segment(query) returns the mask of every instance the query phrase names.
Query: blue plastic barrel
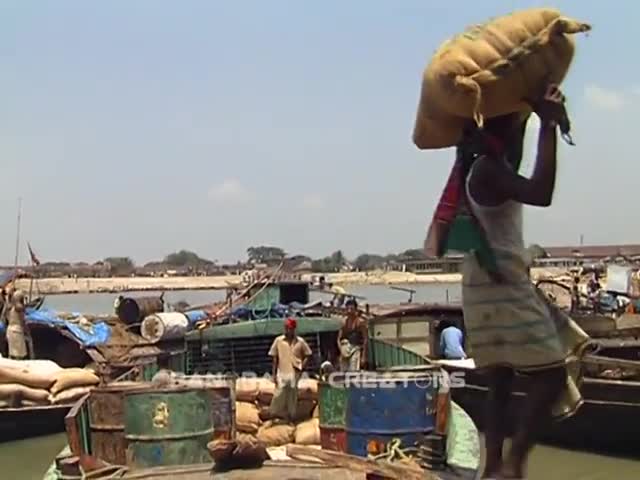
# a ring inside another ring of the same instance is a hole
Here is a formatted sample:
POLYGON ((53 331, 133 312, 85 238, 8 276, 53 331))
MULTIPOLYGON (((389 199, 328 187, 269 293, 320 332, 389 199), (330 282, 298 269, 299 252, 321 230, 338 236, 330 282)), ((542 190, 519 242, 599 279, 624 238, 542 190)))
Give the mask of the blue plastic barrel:
POLYGON ((400 440, 400 449, 412 446, 422 437, 433 431, 435 423, 436 386, 434 384, 435 373, 430 371, 416 373, 392 373, 386 374, 370 373, 358 384, 347 379, 348 387, 347 411, 345 429, 347 433, 347 453, 364 457, 370 454, 379 454, 387 451, 392 440, 400 440))

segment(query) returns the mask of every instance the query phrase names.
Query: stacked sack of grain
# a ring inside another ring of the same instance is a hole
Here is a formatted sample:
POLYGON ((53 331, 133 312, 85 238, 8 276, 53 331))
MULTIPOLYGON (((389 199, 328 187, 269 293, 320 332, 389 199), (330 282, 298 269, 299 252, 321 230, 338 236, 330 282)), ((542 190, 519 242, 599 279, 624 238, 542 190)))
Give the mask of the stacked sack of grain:
MULTIPOLYGON (((313 411, 317 404, 318 394, 318 383, 315 379, 300 379, 298 386, 298 399, 296 416, 293 421, 299 422, 311 418, 313 411)), ((258 387, 257 402, 260 409, 264 409, 269 407, 276 389, 276 385, 270 379, 259 379, 257 382, 258 387)))
POLYGON ((100 381, 92 371, 77 368, 63 369, 54 362, 46 360, 13 360, 0 358, 0 407, 14 407, 12 408, 58 404, 69 404, 76 400, 86 393, 100 381))
POLYGON ((72 403, 91 391, 99 382, 99 379, 94 372, 88 369, 76 368, 68 368, 61 371, 55 375, 54 381, 49 390, 51 394, 50 400, 52 404, 67 404, 72 403))
POLYGON ((297 413, 294 419, 295 425, 286 424, 278 420, 262 422, 260 418, 260 412, 268 409, 276 389, 275 384, 269 379, 249 379, 241 378, 236 381, 236 429, 239 437, 247 437, 256 438, 267 446, 272 447, 285 445, 294 442, 298 436, 304 445, 319 444, 319 427, 317 419, 317 412, 318 384, 316 380, 308 379, 302 379, 298 385, 298 396, 297 413), (317 428, 317 442, 316 439, 315 430, 310 433, 310 428, 313 424, 317 428))
POLYGON ((259 390, 259 379, 251 378, 240 378, 236 380, 235 390, 236 402, 236 428, 238 435, 247 438, 252 437, 254 439, 262 423, 259 414, 259 410, 257 405, 257 401, 259 390))
POLYGON ((558 10, 546 8, 534 8, 496 18, 484 24, 474 26, 446 42, 437 50, 423 75, 421 95, 413 135, 414 144, 421 149, 434 149, 454 146, 460 141, 465 123, 472 118, 480 128, 484 119, 511 113, 528 111, 530 107, 526 100, 540 94, 549 82, 559 84, 567 74, 574 55, 574 42, 572 35, 591 30, 589 25, 563 16, 558 10))

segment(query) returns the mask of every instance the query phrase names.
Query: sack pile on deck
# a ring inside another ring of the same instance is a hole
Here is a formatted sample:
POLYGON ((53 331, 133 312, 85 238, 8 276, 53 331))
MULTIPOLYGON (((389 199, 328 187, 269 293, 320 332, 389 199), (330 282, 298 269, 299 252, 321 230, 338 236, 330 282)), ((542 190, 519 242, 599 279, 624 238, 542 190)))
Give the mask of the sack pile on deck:
POLYGON ((0 408, 54 405, 72 403, 90 391, 93 387, 99 383, 99 379, 92 371, 79 368, 62 368, 54 362, 46 360, 13 360, 0 358, 0 408))
POLYGON ((260 419, 260 411, 269 407, 276 389, 275 384, 268 379, 238 379, 236 383, 236 427, 238 438, 255 438, 269 447, 281 446, 291 443, 295 443, 303 445, 320 445, 320 437, 317 402, 318 396, 318 384, 316 380, 306 379, 301 380, 298 386, 298 397, 297 412, 294 425, 284 423, 278 420, 272 420, 264 422, 260 419))
POLYGON ((546 8, 533 8, 493 19, 483 24, 474 26, 445 43, 437 50, 423 75, 421 95, 413 135, 414 144, 421 149, 434 149, 454 146, 460 141, 465 122, 472 118, 482 127, 483 119, 528 110, 529 106, 525 100, 540 94, 548 82, 561 83, 568 71, 574 55, 574 44, 573 35, 591 30, 589 25, 563 16, 558 10, 546 8))

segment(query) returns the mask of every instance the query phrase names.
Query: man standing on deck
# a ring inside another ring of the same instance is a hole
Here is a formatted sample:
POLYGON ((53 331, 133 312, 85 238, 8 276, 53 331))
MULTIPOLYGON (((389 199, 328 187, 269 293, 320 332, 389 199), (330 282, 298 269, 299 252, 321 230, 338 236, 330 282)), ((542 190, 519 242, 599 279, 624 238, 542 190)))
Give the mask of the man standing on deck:
POLYGON ((19 360, 28 358, 27 339, 28 334, 25 319, 24 293, 20 290, 16 290, 10 298, 10 306, 8 310, 8 323, 6 336, 7 338, 9 358, 19 360))
POLYGON ((302 373, 306 366, 312 352, 305 340, 296 334, 297 323, 295 319, 289 318, 285 320, 284 335, 278 336, 274 341, 269 351, 269 355, 273 358, 272 372, 276 388, 269 410, 270 416, 293 422, 296 416, 298 395, 297 387, 302 373))
POLYGON ((358 371, 365 366, 367 357, 368 335, 368 331, 366 323, 360 318, 355 299, 351 298, 346 302, 347 310, 347 314, 344 326, 339 330, 337 341, 340 354, 340 370, 344 372, 351 371, 358 371))

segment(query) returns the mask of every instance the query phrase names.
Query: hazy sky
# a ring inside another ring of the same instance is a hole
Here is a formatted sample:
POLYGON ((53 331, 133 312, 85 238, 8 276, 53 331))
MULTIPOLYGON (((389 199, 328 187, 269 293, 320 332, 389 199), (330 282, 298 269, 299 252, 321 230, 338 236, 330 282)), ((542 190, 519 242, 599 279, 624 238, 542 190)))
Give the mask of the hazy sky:
MULTIPOLYGON (((13 262, 17 198, 23 196, 23 235, 43 261, 66 259, 93 261, 111 255, 129 255, 142 263, 183 247, 220 261, 236 260, 253 244, 281 245, 288 252, 321 256, 341 247, 348 256, 364 251, 384 253, 422 245, 424 233, 451 166, 453 151, 419 152, 410 141, 422 72, 437 45, 466 26, 518 8, 536 6, 536 2, 451 0, 197 1, 0 1, 0 181, 0 264, 13 262)), ((566 14, 594 24, 592 34, 578 38, 578 53, 565 85, 577 147, 561 146, 559 176, 553 207, 544 210, 531 208, 526 213, 526 241, 547 244, 577 243, 582 232, 586 243, 637 242, 640 171, 632 145, 638 132, 631 119, 640 106, 640 70, 636 41, 640 6, 631 1, 617 2, 555 1, 566 14)), ((21 260, 27 258, 23 241, 21 260)))

